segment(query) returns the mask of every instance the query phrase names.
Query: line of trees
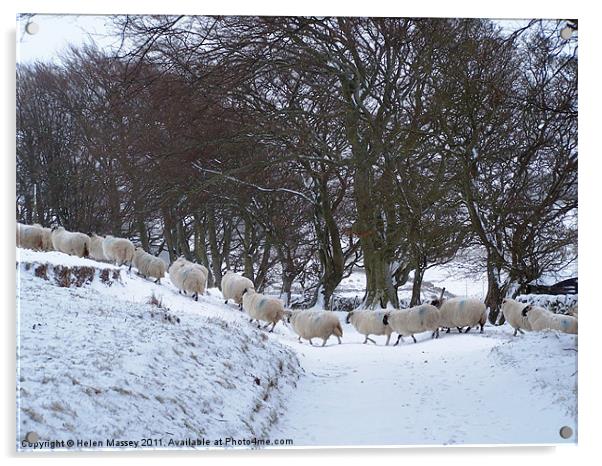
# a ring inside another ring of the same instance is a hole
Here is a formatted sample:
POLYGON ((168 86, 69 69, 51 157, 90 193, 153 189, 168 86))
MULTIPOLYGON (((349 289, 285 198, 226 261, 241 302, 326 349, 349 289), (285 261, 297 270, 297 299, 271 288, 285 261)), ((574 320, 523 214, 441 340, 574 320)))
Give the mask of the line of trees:
POLYGON ((366 272, 365 308, 399 306, 397 291, 414 274, 412 304, 419 303, 422 278, 429 267, 451 261, 461 250, 479 248, 488 279, 487 301, 494 322, 502 298, 545 273, 557 270, 576 258, 577 160, 577 43, 560 41, 556 22, 536 21, 511 34, 488 20, 377 18, 122 16, 114 18, 115 31, 122 36, 122 48, 111 53, 91 47, 73 49, 57 64, 39 63, 17 67, 17 218, 28 223, 61 224, 70 229, 129 236, 156 254, 165 249, 172 260, 181 254, 205 264, 211 271, 210 280, 218 284, 225 269, 237 269, 253 280, 259 289, 277 279, 289 303, 295 281, 307 291, 305 304, 328 305, 338 284, 357 266, 366 272))

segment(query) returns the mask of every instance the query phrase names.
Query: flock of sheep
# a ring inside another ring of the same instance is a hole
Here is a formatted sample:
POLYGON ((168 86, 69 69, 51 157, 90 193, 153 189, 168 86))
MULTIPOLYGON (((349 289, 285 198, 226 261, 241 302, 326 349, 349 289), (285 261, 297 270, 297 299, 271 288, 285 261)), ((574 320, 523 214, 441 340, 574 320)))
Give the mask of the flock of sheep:
MULTIPOLYGON (((385 336, 388 346, 392 333, 399 334, 395 346, 408 335, 416 342, 415 334, 430 332, 432 338, 438 338, 441 328, 447 329, 447 334, 454 326, 461 333, 468 333, 471 328, 478 326, 483 331, 487 318, 487 310, 485 304, 476 299, 462 298, 443 299, 443 291, 440 298, 408 309, 388 310, 357 310, 348 313, 346 320, 365 338, 363 343, 371 342, 376 343, 370 336, 385 336)), ((96 260, 110 262, 120 266, 127 264, 138 268, 138 274, 146 278, 154 278, 156 284, 165 276, 166 264, 160 259, 148 253, 125 238, 106 237, 66 231, 63 227, 45 228, 39 225, 24 225, 17 222, 17 247, 48 251, 53 250, 80 257, 90 257, 96 260)), ((343 331, 339 318, 331 311, 311 310, 286 310, 281 300, 257 293, 251 280, 232 272, 228 272, 222 277, 221 288, 226 305, 231 299, 250 316, 250 322, 256 321, 259 328, 263 322, 266 328, 271 324, 270 333, 279 321, 288 322, 300 340, 304 339, 313 345, 313 338, 321 338, 323 347, 331 336, 336 336, 340 345, 343 331)), ((541 307, 526 304, 510 299, 504 299, 502 306, 502 311, 507 322, 515 329, 514 333, 528 331, 555 330, 566 333, 577 334, 577 310, 571 315, 555 314, 541 307)), ((208 268, 179 257, 169 268, 170 279, 180 293, 189 294, 198 302, 198 296, 205 293, 208 276, 208 268)))

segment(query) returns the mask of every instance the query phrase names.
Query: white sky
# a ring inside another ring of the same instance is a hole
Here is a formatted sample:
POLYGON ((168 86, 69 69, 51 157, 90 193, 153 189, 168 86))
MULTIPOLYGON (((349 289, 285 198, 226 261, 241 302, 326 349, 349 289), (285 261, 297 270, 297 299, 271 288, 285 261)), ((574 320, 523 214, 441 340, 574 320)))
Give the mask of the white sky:
POLYGON ((60 53, 67 49, 70 44, 82 45, 93 40, 102 47, 110 47, 118 44, 118 38, 107 35, 110 29, 109 16, 91 15, 35 15, 31 21, 37 23, 40 31, 33 35, 28 34, 25 30, 26 21, 21 20, 17 26, 17 63, 30 63, 37 60, 46 61, 57 61, 60 53))
MULTIPOLYGON (((109 35, 111 28, 110 15, 61 15, 37 14, 32 19, 39 27, 39 31, 32 36, 25 31, 26 20, 21 20, 17 26, 17 63, 30 63, 37 60, 44 61, 58 61, 61 53, 67 49, 69 45, 82 45, 93 40, 104 49, 119 45, 119 37, 109 35)), ((525 20, 515 19, 496 20, 504 29, 513 30, 525 24, 525 20)))

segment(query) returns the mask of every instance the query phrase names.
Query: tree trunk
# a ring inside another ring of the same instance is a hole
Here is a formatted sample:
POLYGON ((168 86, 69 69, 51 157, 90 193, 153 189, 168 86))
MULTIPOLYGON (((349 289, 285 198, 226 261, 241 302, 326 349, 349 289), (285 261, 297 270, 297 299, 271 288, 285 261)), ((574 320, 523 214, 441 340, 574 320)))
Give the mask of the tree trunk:
POLYGON ((254 282, 253 256, 254 256, 256 246, 255 243, 255 232, 252 223, 249 219, 245 219, 244 222, 245 227, 244 230, 243 252, 243 256, 244 270, 243 275, 249 279, 254 282))
POLYGON ((173 263, 177 258, 175 247, 175 242, 172 233, 173 224, 171 214, 167 208, 163 208, 163 215, 164 225, 163 232, 166 242, 169 255, 170 263, 173 263))
POLYGON ((501 284, 500 279, 499 268, 492 260, 488 260, 487 267, 488 289, 485 301, 486 306, 489 308, 489 323, 501 325, 506 321, 501 311, 500 313, 502 300, 507 297, 514 298, 519 288, 516 287, 517 279, 511 275, 501 284))
POLYGON ((270 263, 270 258, 272 245, 270 240, 266 239, 264 244, 264 248, 261 260, 257 270, 255 282, 254 281, 255 287, 258 292, 262 292, 266 284, 267 276, 268 271, 270 263))
POLYGON ((412 295, 410 303, 410 307, 421 304, 421 287, 424 275, 426 270, 424 266, 425 265, 423 261, 419 261, 415 269, 414 274, 413 287, 412 291, 412 295))
POLYGON ((366 276, 366 293, 363 304, 363 307, 367 309, 374 309, 379 306, 384 309, 391 303, 395 308, 399 308, 399 302, 392 283, 392 279, 390 269, 390 263, 384 256, 381 250, 368 247, 364 249, 364 261, 366 276))
POLYGON ((142 214, 138 213, 136 215, 136 223, 139 234, 141 244, 143 249, 148 252, 149 250, 149 239, 145 223, 143 219, 142 214))
POLYGON ((117 237, 121 236, 121 229, 122 223, 121 219, 120 196, 115 179, 111 176, 109 183, 109 224, 110 230, 112 235, 117 237))
POLYGON ((211 267, 207 253, 206 242, 206 230, 205 225, 200 214, 195 214, 195 243, 194 252, 197 262, 203 265, 208 269, 209 273, 208 272, 207 289, 216 286, 211 267))
POLYGON ((222 257, 218 246, 214 212, 212 207, 207 208, 206 224, 206 228, 208 235, 210 252, 211 254, 211 270, 212 268, 215 284, 219 287, 221 287, 222 272, 221 268, 222 262, 222 257))
POLYGON ((187 260, 191 260, 192 256, 189 245, 187 232, 182 220, 178 220, 176 226, 178 248, 187 260))

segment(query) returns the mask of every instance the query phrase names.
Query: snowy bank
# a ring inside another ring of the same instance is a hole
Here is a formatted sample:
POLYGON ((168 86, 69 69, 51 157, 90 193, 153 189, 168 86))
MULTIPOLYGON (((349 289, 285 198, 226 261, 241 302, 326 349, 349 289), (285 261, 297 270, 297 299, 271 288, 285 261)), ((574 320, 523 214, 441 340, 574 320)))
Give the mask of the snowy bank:
MULTIPOLYGON (((300 368, 294 352, 246 322, 242 313, 224 306, 216 297, 204 296, 201 304, 176 294, 167 286, 159 294, 153 292, 159 286, 121 270, 123 281, 109 286, 98 280, 83 286, 60 287, 53 281, 36 276, 35 269, 22 266, 17 284, 18 321, 17 360, 17 448, 29 449, 21 442, 28 432, 35 432, 41 440, 91 439, 105 442, 109 439, 127 440, 160 439, 152 447, 170 447, 170 440, 263 437, 283 411, 285 398, 298 379, 300 368), (214 308, 212 313, 202 313, 207 308, 214 308)), ((107 264, 51 253, 35 253, 27 251, 27 262, 57 266, 104 268, 107 264)), ((26 254, 17 254, 22 260, 26 254)))

